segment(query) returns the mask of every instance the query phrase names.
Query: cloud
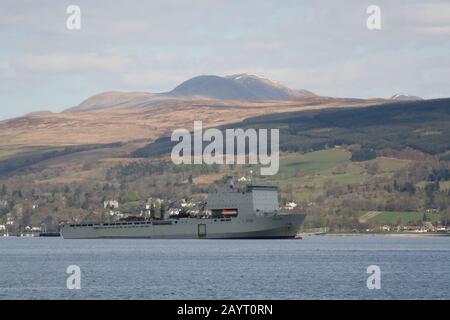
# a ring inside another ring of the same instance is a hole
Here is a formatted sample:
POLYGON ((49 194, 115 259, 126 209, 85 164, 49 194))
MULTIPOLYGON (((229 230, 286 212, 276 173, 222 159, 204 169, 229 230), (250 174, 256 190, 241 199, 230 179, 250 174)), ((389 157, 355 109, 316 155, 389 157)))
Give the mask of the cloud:
POLYGON ((16 72, 9 61, 0 61, 0 79, 11 79, 15 77, 16 76, 16 72))
POLYGON ((150 31, 150 25, 148 21, 142 20, 131 20, 125 19, 127 20, 123 20, 117 21, 112 23, 111 30, 111 32, 116 33, 133 33, 137 32, 150 31))
POLYGON ((424 4, 412 5, 409 13, 411 14, 413 20, 417 23, 421 22, 436 26, 443 25, 450 26, 450 3, 436 3, 431 2, 424 4))
POLYGON ((172 87, 174 82, 180 83, 187 78, 176 74, 165 74, 159 70, 149 70, 140 72, 126 73, 122 75, 122 80, 125 86, 132 88, 136 88, 136 90, 152 91, 155 93, 165 91, 169 91, 172 87))
POLYGON ((442 26, 422 27, 413 27, 412 30, 419 34, 435 36, 450 36, 450 25, 448 26, 442 26))
POLYGON ((18 68, 22 68, 32 72, 54 73, 77 72, 81 72, 85 71, 90 72, 105 72, 116 72, 125 70, 131 64, 131 60, 128 58, 116 53, 108 54, 102 54, 94 52, 69 53, 65 52, 59 52, 57 53, 53 53, 33 54, 35 53, 26 54, 15 60, 14 63, 18 68))
POLYGON ((435 36, 440 38, 448 36, 450 33, 450 3, 440 2, 431 2, 427 3, 413 3, 400 9, 402 14, 397 25, 420 36, 435 36))

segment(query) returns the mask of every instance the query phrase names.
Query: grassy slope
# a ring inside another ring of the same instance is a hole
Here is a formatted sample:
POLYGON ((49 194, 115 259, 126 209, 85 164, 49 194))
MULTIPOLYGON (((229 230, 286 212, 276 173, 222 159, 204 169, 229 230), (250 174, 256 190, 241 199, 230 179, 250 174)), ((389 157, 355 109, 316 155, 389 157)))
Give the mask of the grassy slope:
POLYGON ((281 158, 280 163, 280 170, 277 175, 259 178, 259 182, 265 182, 278 185, 282 191, 286 191, 289 185, 292 186, 295 200, 299 201, 304 200, 308 201, 320 195, 324 194, 326 186, 333 182, 342 185, 357 183, 362 183, 376 177, 390 177, 395 171, 408 164, 409 161, 383 157, 368 161, 358 163, 350 161, 351 153, 343 149, 335 148, 312 152, 301 155, 287 155, 281 158), (373 175, 368 174, 366 167, 369 163, 377 163, 379 168, 377 174, 373 175))
MULTIPOLYGON (((372 222, 379 224, 395 225, 399 221, 403 225, 415 224, 422 221, 423 217, 423 212, 381 212, 381 213, 372 218, 367 221, 372 222)), ((439 214, 428 213, 426 219, 434 223, 438 222, 439 218, 439 214)))
MULTIPOLYGON (((450 120, 450 99, 437 99, 430 100, 384 104, 367 108, 340 108, 316 110, 307 110, 284 113, 274 113, 245 119, 244 121, 232 123, 222 126, 221 129, 232 128, 254 129, 263 128, 280 128, 280 150, 286 152, 308 152, 316 150, 323 150, 331 147, 357 144, 377 150, 393 149, 398 150, 410 148, 430 154, 444 154, 450 150, 450 128, 448 124, 450 120)), ((136 151, 135 157, 151 157, 157 155, 167 154, 175 143, 166 138, 160 139, 156 142, 136 151)))
POLYGON ((280 177, 289 177, 296 174, 298 171, 304 174, 312 174, 321 172, 327 170, 347 161, 350 159, 350 153, 344 150, 334 149, 308 153, 303 155, 292 155, 282 158, 280 164, 280 169, 278 175, 280 177))
POLYGON ((244 123, 249 127, 257 125, 284 128, 287 124, 288 130, 281 130, 280 145, 281 149, 286 151, 299 150, 303 151, 324 149, 328 146, 347 144, 359 144, 369 148, 380 150, 387 148, 400 149, 408 147, 432 154, 447 152, 450 148, 450 130, 448 124, 450 120, 450 99, 424 100, 399 104, 386 104, 371 108, 347 110, 325 110, 300 113, 296 112, 289 114, 275 114, 249 119, 244 123))

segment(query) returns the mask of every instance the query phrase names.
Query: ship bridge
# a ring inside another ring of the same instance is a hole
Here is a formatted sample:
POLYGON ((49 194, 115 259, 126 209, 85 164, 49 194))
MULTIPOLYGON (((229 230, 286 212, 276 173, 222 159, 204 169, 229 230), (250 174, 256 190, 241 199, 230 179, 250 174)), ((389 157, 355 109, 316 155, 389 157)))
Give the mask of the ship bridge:
POLYGON ((213 216, 242 216, 276 214, 278 210, 278 190, 276 186, 262 185, 250 185, 243 191, 233 189, 223 192, 209 193, 206 208, 207 209, 211 210, 213 216))

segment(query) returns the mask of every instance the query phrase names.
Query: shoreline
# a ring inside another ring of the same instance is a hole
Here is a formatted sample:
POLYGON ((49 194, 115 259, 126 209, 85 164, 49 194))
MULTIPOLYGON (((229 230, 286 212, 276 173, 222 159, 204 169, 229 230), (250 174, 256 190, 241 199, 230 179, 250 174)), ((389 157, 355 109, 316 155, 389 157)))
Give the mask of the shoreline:
MULTIPOLYGON (((311 237, 322 237, 326 236, 339 237, 405 237, 409 238, 430 237, 450 237, 450 233, 375 233, 377 232, 371 233, 355 233, 337 232, 321 233, 305 232, 297 233, 296 238, 311 237)), ((14 234, 4 235, 6 234, 0 234, 0 238, 11 238, 9 237, 18 238, 60 238, 60 236, 53 235, 49 236, 43 235, 44 236, 27 234, 22 234, 18 237, 14 234)))
POLYGON ((352 236, 356 237, 360 236, 367 237, 371 236, 390 237, 407 237, 411 238, 428 237, 450 237, 450 233, 335 233, 331 232, 329 233, 322 234, 310 233, 299 233, 298 235, 302 237, 317 236, 352 236))

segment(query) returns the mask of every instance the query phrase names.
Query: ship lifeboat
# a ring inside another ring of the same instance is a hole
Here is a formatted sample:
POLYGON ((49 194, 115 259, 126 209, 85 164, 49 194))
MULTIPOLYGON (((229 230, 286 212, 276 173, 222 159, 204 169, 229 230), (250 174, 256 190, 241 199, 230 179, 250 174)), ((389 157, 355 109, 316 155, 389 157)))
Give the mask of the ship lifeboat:
POLYGON ((222 215, 229 217, 236 217, 238 213, 238 210, 236 209, 222 209, 222 215))

